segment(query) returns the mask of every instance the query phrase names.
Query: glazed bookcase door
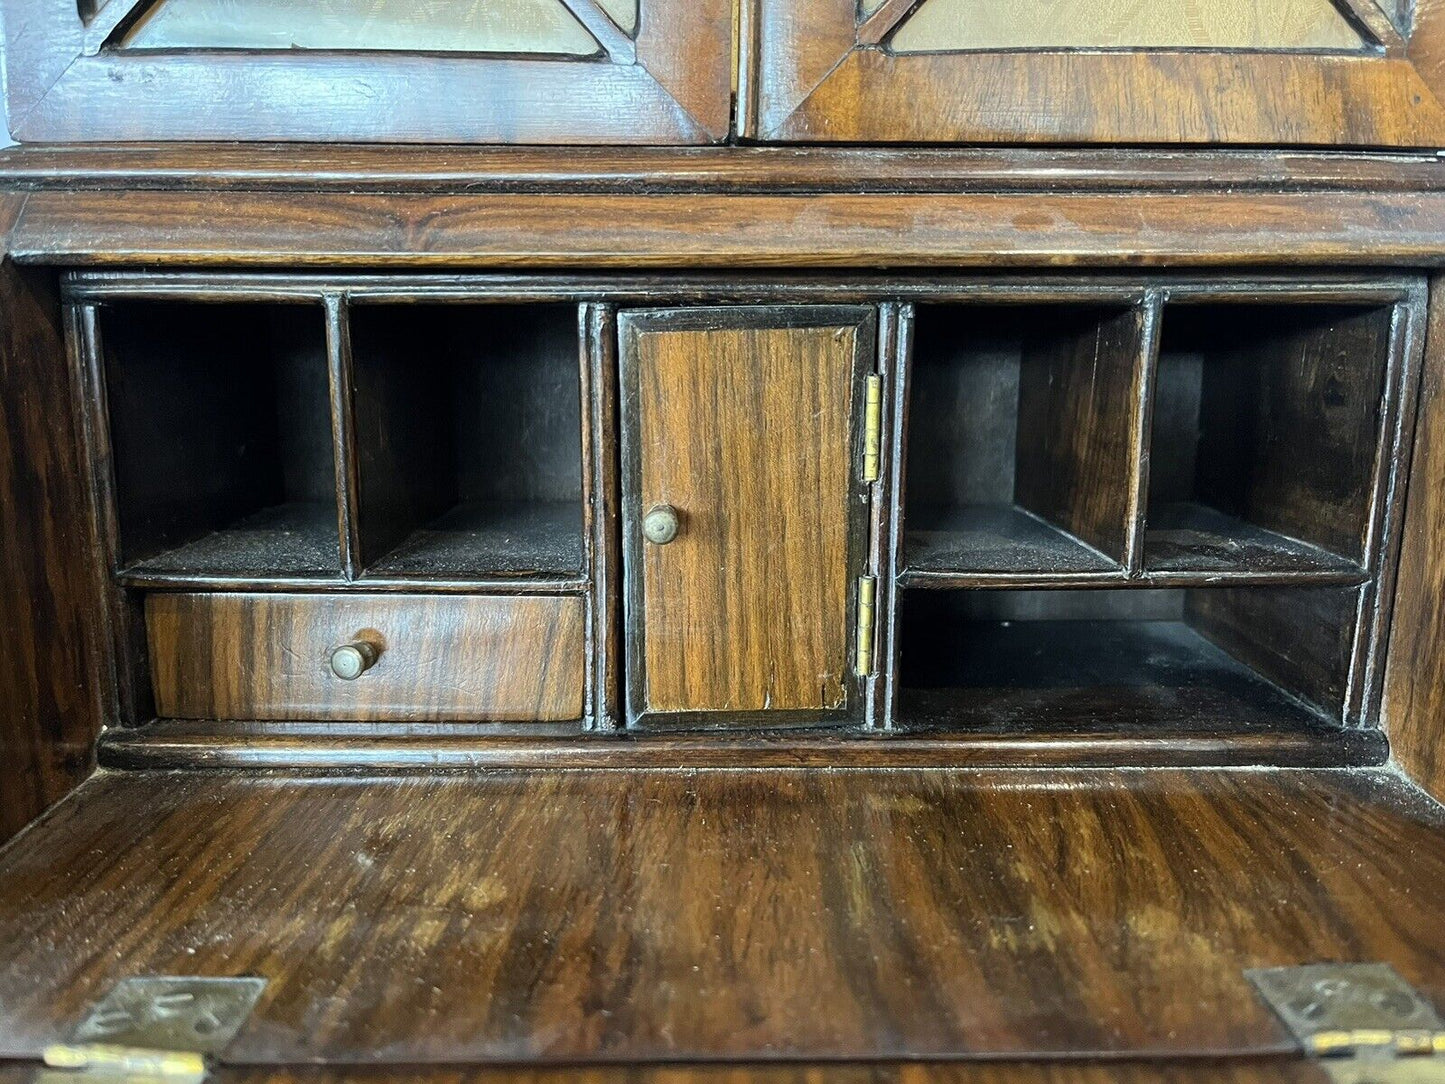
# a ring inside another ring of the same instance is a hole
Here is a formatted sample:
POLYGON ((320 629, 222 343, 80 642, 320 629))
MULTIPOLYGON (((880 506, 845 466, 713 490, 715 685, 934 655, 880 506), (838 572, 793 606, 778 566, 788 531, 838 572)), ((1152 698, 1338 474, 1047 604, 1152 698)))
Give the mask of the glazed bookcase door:
POLYGON ((1397 4, 1392 0, 952 0, 755 0, 746 15, 742 131, 758 139, 803 142, 1030 142, 1425 147, 1445 145, 1445 110, 1439 95, 1445 80, 1438 58, 1445 41, 1445 3, 1397 4))
POLYGON ((12 135, 23 142, 187 139, 511 143, 693 144, 720 141, 730 130, 732 6, 727 0, 276 0, 2 0, 9 71, 8 102, 12 135))

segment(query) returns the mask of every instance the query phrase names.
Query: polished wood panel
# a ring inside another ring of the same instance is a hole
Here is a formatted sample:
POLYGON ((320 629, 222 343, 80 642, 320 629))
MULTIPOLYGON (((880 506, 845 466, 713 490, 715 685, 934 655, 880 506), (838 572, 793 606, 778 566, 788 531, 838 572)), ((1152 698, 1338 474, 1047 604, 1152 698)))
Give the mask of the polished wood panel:
POLYGON ((1108 142, 1158 144, 1370 145, 1421 148, 1439 143, 1445 134, 1445 108, 1407 60, 1383 58, 1319 57, 1282 53, 1123 53, 1019 52, 893 55, 862 48, 849 54, 793 114, 771 129, 768 138, 781 141, 916 142, 1108 142))
POLYGON ((29 1056, 64 1033, 116 979, 140 973, 255 974, 271 983, 227 1061, 420 1064, 545 1059, 551 1062, 724 1059, 1246 1055, 1294 1054, 1294 1043, 1243 977, 1244 968, 1335 960, 1385 960, 1438 1005, 1445 997, 1445 812, 1389 772, 1121 772, 1025 773, 720 771, 715 772, 489 773, 383 779, 251 777, 222 773, 104 774, 0 858, 0 1056, 29 1056))
MULTIPOLYGON (((94 765, 93 745, 105 720, 105 702, 112 686, 105 645, 106 605, 98 559, 97 533, 81 481, 83 454, 74 421, 72 381, 66 355, 60 305, 51 275, 21 270, 7 259, 0 263, 0 509, 0 745, 0 841, 8 838, 79 783, 94 765)), ((0 219, 9 218, 10 205, 0 203, 0 219)))
MULTIPOLYGON (((1377 49, 1348 54, 1196 49, 1165 50, 1007 49, 910 53, 876 45, 911 8, 903 3, 886 5, 859 26, 855 0, 753 0, 744 132, 760 139, 805 142, 1083 142, 1427 147, 1438 144, 1445 132, 1438 68, 1432 61, 1441 28, 1423 18, 1409 42, 1383 14, 1369 22, 1384 40, 1377 49)), ((898 32, 905 48, 915 35, 906 21, 898 32)), ((928 18, 926 4, 914 18, 928 18)))
POLYGON ((1437 276, 1431 283, 1429 323, 1414 451, 1411 468, 1384 693, 1383 719, 1393 751, 1407 773, 1440 800, 1445 801, 1445 671, 1445 542, 1445 429, 1445 280, 1437 276))
MULTIPOLYGON (((262 53, 223 50, 163 51, 106 49, 81 19, 74 0, 6 0, 11 135, 32 142, 174 139, 526 143, 708 143, 729 133, 731 4, 726 0, 642 0, 635 41, 616 27, 597 4, 570 0, 608 55, 582 60, 499 55, 288 50, 262 53)), ((122 11, 121 0, 111 0, 110 11, 122 11)))
POLYGON ((583 707, 584 635, 583 606, 580 598, 372 595, 325 596, 153 594, 145 602, 157 711, 163 717, 210 719, 274 719, 542 721, 581 719, 583 707), (356 681, 341 681, 329 671, 329 657, 334 648, 356 641, 368 642, 381 652, 377 663, 356 681))
POLYGON ((1156 192, 1126 197, 1116 193, 1043 191, 1028 193, 837 193, 784 195, 514 194, 396 195, 345 193, 37 191, 29 194, 12 234, 11 248, 18 260, 101 266, 208 266, 218 262, 266 266, 573 268, 732 268, 1029 267, 1085 264, 1098 267, 1179 266, 1289 266, 1303 262, 1354 265, 1436 266, 1445 260, 1445 193, 1156 192))
POLYGON ((620 323, 624 396, 625 517, 630 541, 628 575, 641 658, 633 698, 635 709, 653 713, 834 711, 849 701, 849 592, 858 566, 851 561, 858 369, 873 343, 866 310, 811 311, 805 308, 624 313, 620 323), (675 508, 682 524, 675 541, 657 546, 641 538, 641 519, 663 505, 675 508))

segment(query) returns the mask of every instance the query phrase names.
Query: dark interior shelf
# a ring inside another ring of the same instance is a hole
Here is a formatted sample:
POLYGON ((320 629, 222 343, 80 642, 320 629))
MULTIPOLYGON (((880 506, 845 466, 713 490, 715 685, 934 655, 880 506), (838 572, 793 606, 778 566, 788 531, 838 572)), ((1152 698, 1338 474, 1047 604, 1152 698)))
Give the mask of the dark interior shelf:
POLYGON ((339 576, 341 569, 327 352, 322 311, 316 304, 206 303, 124 301, 101 308, 100 337, 120 538, 116 564, 129 571, 207 575, 339 576))
POLYGON ((1119 564, 1048 521, 1016 505, 923 505, 910 507, 906 524, 907 571, 946 573, 966 571, 992 573, 1074 573, 1118 570, 1119 564))
POLYGON ((1179 502, 1151 508, 1145 542, 1146 570, 1152 573, 1249 571, 1259 573, 1320 572, 1364 578, 1360 564, 1313 545, 1192 502, 1179 502))
POLYGON ((1129 396, 1142 368, 1141 318, 1139 309, 1082 305, 1004 306, 956 304, 918 306, 908 380, 904 568, 943 573, 1059 573, 1108 571, 1122 568, 1130 512, 1128 479, 1133 442, 1129 396))
POLYGON ((1392 324, 1392 308, 1319 304, 1210 304, 1165 307, 1152 412, 1144 565, 1150 572, 1361 572, 1382 426, 1386 368, 1392 324))
POLYGON ((336 575, 339 565, 338 522, 336 505, 322 502, 291 502, 265 509, 196 540, 130 565, 127 572, 151 574, 209 574, 219 576, 303 576, 336 575))
POLYGON ((579 573, 584 565, 580 346, 576 306, 551 304, 365 304, 351 310, 362 567, 368 575, 455 578, 579 573))
POLYGON ((1205 728, 1230 734, 1287 728, 1317 730, 1332 726, 1321 713, 1254 673, 1181 621, 988 622, 971 625, 947 642, 959 666, 940 686, 910 684, 902 692, 900 718, 909 725, 994 730, 1003 733, 1026 729, 1118 731, 1135 727, 1173 731, 1205 728))
POLYGON ((585 563, 582 508, 578 501, 503 502, 472 502, 461 505, 416 531, 367 571, 375 576, 407 576, 536 575, 580 573, 585 563))
POLYGON ((1334 729, 1344 724, 1344 686, 1356 589, 1331 587, 1235 588, 1044 591, 906 591, 901 612, 899 724, 1010 733, 1022 730, 1081 731, 1137 727, 1243 734, 1258 729, 1334 729))

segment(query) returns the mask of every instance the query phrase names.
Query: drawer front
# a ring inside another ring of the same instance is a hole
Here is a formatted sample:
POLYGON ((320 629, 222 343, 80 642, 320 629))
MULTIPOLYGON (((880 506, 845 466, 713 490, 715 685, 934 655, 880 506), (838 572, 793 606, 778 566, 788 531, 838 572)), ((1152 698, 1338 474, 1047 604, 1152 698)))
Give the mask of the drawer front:
POLYGON ((155 594, 146 599, 146 615, 155 698, 160 717, 188 719, 414 721, 562 721, 582 718, 585 667, 584 602, 578 597, 490 597, 389 595, 155 594), (333 651, 357 643, 375 662, 351 681, 338 676, 333 668, 333 651))

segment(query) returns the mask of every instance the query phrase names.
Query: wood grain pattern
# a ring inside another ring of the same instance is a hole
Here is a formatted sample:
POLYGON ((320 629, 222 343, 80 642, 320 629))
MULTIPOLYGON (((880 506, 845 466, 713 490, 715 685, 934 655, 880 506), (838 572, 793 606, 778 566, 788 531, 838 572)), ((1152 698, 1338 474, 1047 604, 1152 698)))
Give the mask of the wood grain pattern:
MULTIPOLYGON (((1165 310, 1151 441, 1146 559, 1149 569, 1240 563, 1247 554, 1235 544, 1209 552, 1210 515, 1226 533, 1229 519, 1244 521, 1245 531, 1283 537, 1273 548, 1285 551, 1293 539, 1333 555, 1335 560, 1363 568, 1374 519, 1376 482, 1387 426, 1382 407, 1397 398, 1388 385, 1399 381, 1390 364, 1397 314, 1393 307, 1365 308, 1322 305, 1288 307, 1170 307, 1165 310)), ((1332 558, 1305 550, 1291 558, 1300 566, 1332 558)))
POLYGON ((860 361, 871 341, 857 309, 848 324, 835 323, 839 312, 743 310, 622 315, 625 427, 635 427, 628 465, 630 532, 654 506, 671 505, 682 518, 678 539, 660 547, 634 537, 628 574, 641 623, 642 670, 639 708, 656 713, 700 712, 829 711, 845 707, 848 687, 855 385, 860 361))
POLYGON ((124 189, 227 189, 429 193, 499 192, 775 192, 1036 191, 1260 191, 1430 191, 1445 188, 1445 163, 1434 155, 1294 151, 1107 148, 811 147, 506 147, 184 143, 161 144, 41 145, 0 149, 0 187, 30 190, 124 189))
MULTIPOLYGON (((788 95, 780 95, 778 107, 760 109, 758 133, 764 139, 806 142, 1084 142, 1424 147, 1438 144, 1445 133, 1445 107, 1408 58, 1222 52, 996 52, 896 54, 822 39, 833 55, 824 77, 790 113, 788 95)), ((762 37, 814 33, 798 26, 853 18, 851 0, 812 0, 804 13, 777 14, 780 8, 795 8, 794 0, 763 0, 762 37)))
POLYGON ((1386 960, 1438 1005, 1445 999, 1445 813, 1391 773, 1115 772, 1028 773, 724 771, 700 773, 491 773, 365 780, 126 772, 98 777, 0 858, 0 1057, 30 1056, 63 1034, 116 979, 139 973, 256 974, 271 985, 226 1059, 233 1064, 320 1062, 393 1066, 544 1059, 551 1062, 814 1058, 1267 1056, 1294 1054, 1294 1043, 1245 982, 1243 968, 1332 960, 1386 960))
MULTIPOLYGON (((98 559, 98 538, 81 480, 83 456, 73 419, 73 391, 62 329, 60 302, 46 275, 22 271, 7 259, 0 263, 0 509, 0 624, 5 648, 0 653, 0 840, 7 839, 85 778, 94 764, 93 744, 104 722, 104 705, 112 686, 104 643, 106 603, 98 559)), ((0 203, 0 219, 7 217, 11 205, 0 203)))
POLYGON ((1360 607, 1360 591, 1346 588, 1249 588, 1196 590, 1188 593, 1187 610, 1191 625, 1231 655, 1308 703, 1323 709, 1341 725, 1375 725, 1373 706, 1365 719, 1359 707, 1350 702, 1356 632, 1360 607))
POLYGON ((572 194, 388 195, 381 194, 44 190, 30 193, 12 232, 11 248, 18 261, 119 267, 252 266, 544 268, 861 268, 997 268, 1080 265, 1097 267, 1342 265, 1439 266, 1445 260, 1445 193, 1150 192, 1128 196, 1105 192, 735 194, 731 195, 572 194))
POLYGON ((1395 756, 1408 774, 1439 799, 1445 801, 1445 669, 1445 546, 1440 541, 1445 535, 1445 405, 1445 280, 1437 276, 1431 283, 1428 333, 1406 507, 1384 691, 1383 720, 1395 756))
POLYGON ((1380 414, 1395 313, 1391 309, 1345 310, 1328 309, 1281 314, 1274 327, 1241 343, 1242 357, 1217 359, 1228 372, 1206 389, 1201 409, 1200 488, 1205 500, 1290 537, 1304 539, 1356 560, 1363 560, 1371 511, 1371 492, 1385 421, 1380 414), (1249 478, 1242 506, 1234 510, 1225 494, 1240 485, 1236 472, 1249 478), (1241 430, 1232 443, 1222 432, 1231 424, 1241 430))
POLYGON ((1016 499, 1020 505, 1064 529, 1120 564, 1125 561, 1129 526, 1133 513, 1127 484, 1142 403, 1144 310, 1134 309, 1107 317, 1055 313, 1048 327, 1035 329, 1025 341, 1020 372, 1016 499))
POLYGON ((21 140, 47 142, 152 139, 307 139, 325 141, 536 143, 708 143, 726 136, 729 125, 731 4, 726 0, 641 0, 635 50, 621 50, 616 62, 473 54, 286 51, 268 52, 105 50, 86 56, 85 29, 73 0, 13 0, 14 13, 5 20, 13 77, 10 89, 12 134, 21 140), (45 49, 28 39, 44 36, 45 49))
MULTIPOLYGON (((382 1067, 215 1067, 207 1078, 221 1084, 817 1084, 824 1080, 837 1084, 1329 1084, 1318 1064, 1294 1055, 1260 1057, 1202 1058, 1109 1062, 1095 1065, 1073 1061, 1040 1062, 890 1063, 804 1063, 763 1065, 624 1066, 472 1068, 432 1066, 398 1069, 382 1067)), ((32 1067, 23 1063, 0 1065, 0 1083, 32 1084, 32 1067)))
POLYGON ((129 769, 227 768, 290 768, 324 770, 510 769, 889 768, 1227 767, 1250 766, 1337 768, 1381 765, 1389 758, 1388 746, 1381 731, 1281 725, 1278 715, 1251 726, 1236 710, 1222 720, 1197 711, 1184 713, 1184 726, 1110 719, 1093 727, 1051 728, 1038 711, 1026 727, 1000 727, 995 716, 991 729, 910 732, 765 730, 647 734, 550 735, 547 740, 463 724, 412 724, 402 729, 387 724, 216 722, 157 722, 144 727, 108 730, 100 739, 99 754, 102 766, 129 769))
POLYGON ((580 719, 583 711, 584 625, 581 598, 360 595, 332 596, 154 594, 146 599, 146 616, 158 713, 164 717, 211 719, 271 719, 553 721, 580 719), (380 660, 357 681, 342 681, 329 672, 329 655, 334 648, 360 639, 380 648, 380 660))

